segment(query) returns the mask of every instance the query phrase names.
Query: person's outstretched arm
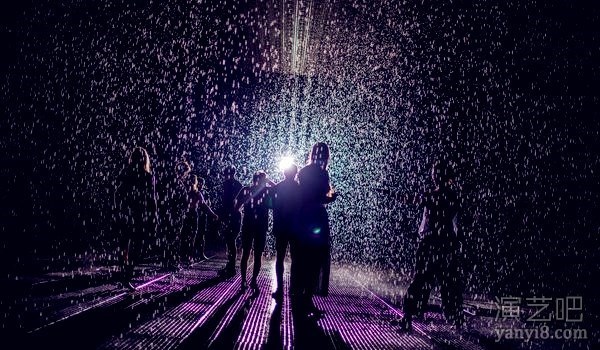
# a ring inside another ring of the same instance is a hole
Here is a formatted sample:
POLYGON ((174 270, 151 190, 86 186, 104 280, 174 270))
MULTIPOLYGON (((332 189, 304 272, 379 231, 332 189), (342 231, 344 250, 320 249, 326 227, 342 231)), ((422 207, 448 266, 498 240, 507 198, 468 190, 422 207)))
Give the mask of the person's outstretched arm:
POLYGON ((239 211, 244 204, 250 199, 249 190, 247 187, 243 187, 239 192, 236 197, 234 201, 234 210, 239 211))
POLYGON ((219 217, 218 216, 212 209, 205 200, 203 195, 199 192, 198 193, 199 203, 199 207, 205 212, 209 214, 216 220, 218 220, 219 217))

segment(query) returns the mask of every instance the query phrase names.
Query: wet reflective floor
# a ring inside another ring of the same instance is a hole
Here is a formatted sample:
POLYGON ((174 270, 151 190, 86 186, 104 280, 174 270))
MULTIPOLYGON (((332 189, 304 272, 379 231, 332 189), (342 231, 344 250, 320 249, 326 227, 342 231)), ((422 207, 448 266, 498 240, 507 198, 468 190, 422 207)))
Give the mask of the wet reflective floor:
MULTIPOLYGON (((70 272, 50 273, 37 276, 16 276, 4 284, 2 300, 3 330, 5 337, 18 342, 20 348, 97 349, 495 349, 513 348, 532 349, 592 348, 594 339, 591 332, 587 341, 526 341, 515 339, 496 339, 494 328, 523 327, 518 323, 505 323, 497 318, 491 302, 465 300, 466 328, 458 330, 447 324, 436 306, 439 300, 433 293, 431 311, 415 323, 412 333, 399 331, 398 320, 402 317, 401 306, 397 300, 403 289, 374 283, 367 273, 340 266, 334 267, 331 280, 330 292, 327 297, 315 297, 315 304, 323 313, 319 319, 295 319, 288 294, 279 304, 270 296, 275 287, 274 260, 265 259, 258 280, 258 289, 240 289, 240 274, 228 278, 219 276, 218 272, 225 264, 224 259, 214 258, 189 265, 172 274, 149 262, 136 270, 135 290, 126 289, 118 281, 115 267, 98 267, 70 272)), ((289 275, 285 272, 285 285, 289 284, 289 275)))

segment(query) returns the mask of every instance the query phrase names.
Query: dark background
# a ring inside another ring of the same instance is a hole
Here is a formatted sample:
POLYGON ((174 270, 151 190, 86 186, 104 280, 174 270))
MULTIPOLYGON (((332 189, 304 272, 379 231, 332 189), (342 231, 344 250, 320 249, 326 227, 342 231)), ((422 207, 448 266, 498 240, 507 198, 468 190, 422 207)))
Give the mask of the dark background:
POLYGON ((277 40, 287 10, 274 2, 208 1, 203 3, 135 1, 47 1, 2 5, 1 17, 0 226, 4 276, 20 271, 35 271, 59 262, 78 264, 88 256, 108 260, 115 243, 110 224, 113 181, 124 163, 129 147, 144 145, 151 155, 160 195, 176 161, 185 156, 207 180, 209 196, 215 200, 219 169, 227 163, 237 164, 245 181, 256 168, 266 168, 264 153, 294 143, 303 155, 318 136, 332 144, 332 179, 349 198, 331 207, 335 260, 405 273, 411 271, 416 243, 415 231, 420 215, 415 209, 390 202, 371 189, 385 185, 408 193, 428 186, 427 170, 435 157, 450 158, 456 168, 464 202, 463 227, 467 237, 468 280, 472 292, 597 297, 591 281, 597 278, 599 242, 600 82, 600 10, 594 1, 452 1, 445 4, 414 2, 314 2, 319 21, 312 27, 313 59, 296 75, 283 55, 288 48, 277 40), (287 139, 271 136, 289 122, 278 117, 289 112, 289 101, 300 101, 295 120, 306 128, 287 139))

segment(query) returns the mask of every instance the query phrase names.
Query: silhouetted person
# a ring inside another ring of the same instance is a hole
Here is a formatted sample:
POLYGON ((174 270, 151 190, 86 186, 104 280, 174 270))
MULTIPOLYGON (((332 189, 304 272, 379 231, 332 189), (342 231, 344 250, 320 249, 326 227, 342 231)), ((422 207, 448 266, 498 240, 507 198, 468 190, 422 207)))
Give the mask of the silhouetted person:
POLYGON ((461 242, 458 236, 457 217, 459 210, 459 202, 457 194, 450 187, 452 177, 450 169, 444 163, 438 162, 433 165, 431 174, 435 189, 427 193, 414 197, 414 201, 423 211, 422 221, 418 232, 422 238, 416 254, 416 260, 415 275, 408 289, 404 299, 404 317, 402 321, 402 329, 411 330, 413 315, 422 314, 429 298, 430 293, 436 280, 440 282, 443 311, 447 320, 460 327, 463 321, 462 308, 462 282, 459 255, 461 242))
POLYGON ((147 151, 143 148, 137 147, 132 150, 128 164, 118 176, 115 194, 115 206, 117 210, 117 218, 120 228, 123 276, 125 285, 132 289, 131 280, 133 276, 134 267, 141 258, 144 247, 156 238, 156 232, 158 221, 154 178, 150 170, 150 161, 147 151))
MULTIPOLYGON (((290 245, 290 251, 292 258, 292 271, 299 267, 294 265, 294 258, 296 254, 295 233, 294 226, 300 203, 300 188, 298 183, 295 179, 298 171, 297 166, 293 164, 284 170, 285 179, 269 189, 269 195, 272 201, 273 213, 273 233, 275 238, 276 250, 276 261, 275 266, 276 274, 277 288, 273 295, 276 300, 281 300, 283 296, 283 284, 284 262, 288 245, 290 245)), ((292 281, 290 289, 294 289, 296 281, 292 281)))
POLYGON ((294 263, 302 267, 292 270, 292 275, 300 272, 300 276, 292 276, 292 280, 299 280, 299 287, 293 291, 297 311, 302 312, 301 316, 311 316, 318 313, 311 299, 316 291, 321 295, 327 295, 328 291, 330 260, 330 231, 328 215, 325 205, 332 202, 337 198, 337 194, 331 189, 327 168, 329 160, 329 148, 326 143, 319 142, 314 145, 310 155, 309 164, 300 170, 298 177, 301 195, 301 206, 298 216, 298 246, 299 250, 294 263))
POLYGON ((199 258, 201 260, 205 260, 209 258, 205 254, 206 241, 206 237, 210 226, 209 222, 209 218, 218 222, 219 218, 216 214, 212 209, 210 202, 204 191, 205 181, 204 179, 199 177, 198 180, 198 188, 201 196, 203 204, 200 205, 198 213, 199 214, 198 227, 198 233, 196 237, 195 248, 194 256, 199 258))
POLYGON ((196 247, 202 254, 201 259, 206 259, 203 253, 204 249, 204 237, 197 237, 199 230, 198 226, 199 222, 199 211, 205 212, 217 219, 219 218, 206 203, 200 191, 198 176, 191 174, 186 177, 184 181, 186 181, 188 190, 187 209, 180 232, 180 240, 181 244, 180 257, 180 262, 191 263, 193 260, 196 247), (200 245, 195 247, 195 241, 200 245))
POLYGON ((255 289, 257 288, 257 277, 261 267, 262 255, 265 245, 268 226, 268 215, 269 201, 267 187, 268 180, 266 173, 262 171, 258 171, 253 176, 252 185, 243 187, 237 196, 235 202, 235 209, 239 210, 243 208, 242 233, 242 255, 240 263, 241 278, 241 289, 246 289, 246 275, 247 265, 251 248, 254 252, 254 264, 252 277, 250 286, 255 289))
POLYGON ((236 254, 237 256, 236 238, 240 232, 241 224, 241 215, 240 211, 235 209, 235 198, 243 187, 241 183, 235 178, 236 170, 234 166, 228 166, 223 169, 224 179, 221 190, 221 201, 218 213, 221 220, 221 233, 226 243, 227 255, 227 264, 220 274, 226 276, 232 276, 235 274, 236 254))
POLYGON ((175 174, 166 186, 165 198, 167 209, 165 212, 166 217, 166 221, 163 227, 164 231, 162 235, 164 251, 164 259, 163 263, 169 270, 174 271, 179 269, 178 264, 180 260, 180 255, 181 239, 180 235, 189 205, 188 201, 189 191, 188 177, 191 172, 191 168, 188 162, 184 161, 180 161, 175 166, 175 174))

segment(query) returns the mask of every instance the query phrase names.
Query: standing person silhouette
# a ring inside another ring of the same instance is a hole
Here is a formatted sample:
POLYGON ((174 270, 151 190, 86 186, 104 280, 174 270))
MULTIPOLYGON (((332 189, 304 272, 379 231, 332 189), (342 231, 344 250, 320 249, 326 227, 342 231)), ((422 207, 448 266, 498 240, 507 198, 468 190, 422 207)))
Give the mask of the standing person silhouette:
POLYGON ((328 295, 330 257, 330 228, 326 204, 333 202, 338 197, 331 187, 327 167, 329 162, 330 152, 328 145, 320 141, 313 145, 310 155, 309 164, 300 170, 298 177, 301 196, 301 203, 297 223, 299 231, 298 238, 298 247, 299 251, 295 259, 304 270, 299 277, 299 288, 293 291, 297 311, 301 317, 311 317, 318 316, 320 312, 315 307, 312 300, 313 295, 318 291, 320 295, 328 295))
POLYGON ((131 152, 128 164, 118 176, 114 200, 120 229, 123 277, 125 285, 131 289, 135 289, 131 283, 135 266, 142 257, 144 246, 149 244, 150 240, 155 240, 158 222, 155 184, 155 180, 150 169, 150 159, 146 150, 141 147, 135 147, 131 152))
POLYGON ((269 181, 265 172, 261 171, 257 171, 253 176, 252 185, 243 187, 237 196, 235 202, 235 209, 239 211, 243 207, 242 233, 242 255, 240 263, 241 279, 241 288, 243 291, 246 287, 246 281, 247 265, 251 248, 254 252, 254 264, 252 277, 250 287, 254 289, 258 289, 257 280, 258 274, 260 270, 262 260, 262 256, 265 246, 268 227, 268 214, 269 202, 267 185, 269 181))
POLYGON ((191 171, 191 167, 187 161, 183 160, 176 163, 175 168, 175 176, 171 177, 171 181, 167 184, 165 199, 168 210, 166 211, 167 221, 163 228, 164 252, 164 264, 167 269, 171 271, 175 271, 179 270, 179 266, 181 249, 181 228, 183 227, 189 205, 188 201, 189 191, 189 178, 191 171))
MULTIPOLYGON (((296 164, 291 164, 283 170, 285 178, 269 190, 269 195, 272 202, 273 212, 273 234, 275 238, 276 252, 276 260, 275 265, 277 288, 273 295, 276 301, 281 301, 283 296, 283 285, 284 263, 288 245, 290 245, 290 251, 292 259, 292 268, 294 277, 298 276, 297 268, 294 261, 296 253, 296 246, 294 230, 294 224, 300 203, 300 188, 296 178, 298 170, 296 164)), ((290 289, 293 290, 297 281, 292 279, 290 289)))
POLYGON ((221 187, 221 199, 220 206, 218 213, 221 220, 221 234, 225 240, 227 253, 227 262, 225 268, 218 273, 222 276, 230 277, 235 274, 236 257, 237 253, 236 240, 240 232, 241 222, 241 215, 240 211, 235 209, 235 199, 243 186, 235 177, 236 173, 236 168, 232 165, 224 167, 223 172, 224 180, 221 187))
POLYGON ((453 177, 450 169, 444 162, 436 162, 432 168, 431 175, 435 188, 431 191, 414 197, 412 201, 424 210, 419 230, 421 239, 416 255, 415 275, 408 289, 404 299, 404 317, 401 322, 402 330, 411 330, 413 315, 422 313, 427 303, 433 284, 437 279, 440 283, 443 311, 446 319, 458 327, 462 326, 463 321, 462 308, 462 286, 461 269, 459 257, 461 243, 457 223, 457 217, 459 210, 459 200, 457 194, 450 187, 453 177))
POLYGON ((218 219, 218 217, 206 203, 200 189, 199 181, 196 175, 191 174, 186 177, 188 192, 188 201, 187 209, 180 232, 180 261, 186 263, 192 263, 194 258, 195 250, 197 247, 202 253, 201 259, 206 259, 203 254, 204 248, 204 237, 197 237, 199 230, 199 211, 205 212, 211 215, 213 218, 218 219), (196 241, 199 246, 195 246, 196 241))
POLYGON ((201 260, 206 260, 209 258, 205 255, 206 239, 210 227, 209 218, 210 216, 215 222, 219 222, 219 217, 212 209, 210 201, 204 191, 205 182, 204 178, 198 177, 198 190, 202 200, 199 203, 199 207, 198 233, 194 245, 194 256, 201 260))

